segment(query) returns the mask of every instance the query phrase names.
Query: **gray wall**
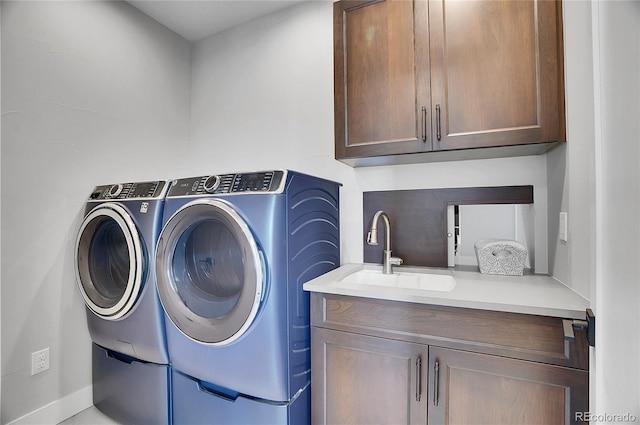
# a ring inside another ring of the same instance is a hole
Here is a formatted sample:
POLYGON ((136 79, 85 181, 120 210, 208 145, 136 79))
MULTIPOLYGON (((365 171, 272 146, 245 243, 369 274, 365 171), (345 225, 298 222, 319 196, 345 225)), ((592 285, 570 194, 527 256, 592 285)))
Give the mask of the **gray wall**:
POLYGON ((1 154, 2 240, 2 424, 11 421, 57 400, 66 399, 70 405, 84 402, 91 394, 90 341, 86 325, 83 301, 76 286, 73 264, 73 247, 85 200, 94 185, 113 182, 165 178, 176 173, 174 160, 188 141, 190 100, 190 44, 124 2, 9 2, 2 1, 2 150, 1 154), (50 371, 30 377, 31 353, 50 346, 50 371))

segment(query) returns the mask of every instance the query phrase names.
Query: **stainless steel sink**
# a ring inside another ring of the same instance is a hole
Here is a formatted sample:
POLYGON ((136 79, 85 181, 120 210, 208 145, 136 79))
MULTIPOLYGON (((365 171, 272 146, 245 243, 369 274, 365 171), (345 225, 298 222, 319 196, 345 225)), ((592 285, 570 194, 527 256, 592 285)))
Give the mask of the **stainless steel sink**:
POLYGON ((431 291, 438 291, 449 292, 453 290, 456 284, 454 277, 445 270, 441 273, 412 270, 412 271, 396 271, 392 274, 383 274, 381 270, 365 268, 352 273, 341 279, 341 282, 346 283, 365 285, 380 286, 395 288, 412 289, 431 291))

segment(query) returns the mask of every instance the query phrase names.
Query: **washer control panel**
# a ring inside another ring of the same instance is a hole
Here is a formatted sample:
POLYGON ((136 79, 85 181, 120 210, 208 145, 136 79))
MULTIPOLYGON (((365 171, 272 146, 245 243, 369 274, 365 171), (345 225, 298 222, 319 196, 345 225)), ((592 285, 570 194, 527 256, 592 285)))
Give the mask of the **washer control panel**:
POLYGON ((157 198, 162 197, 163 192, 167 184, 165 181, 151 181, 149 182, 137 182, 117 184, 97 186, 92 192, 89 198, 90 200, 131 199, 157 198))
POLYGON ((277 170, 279 171, 271 171, 235 174, 211 175, 174 180, 167 196, 172 197, 214 194, 264 193, 277 193, 282 191, 282 186, 285 180, 285 171, 277 170))

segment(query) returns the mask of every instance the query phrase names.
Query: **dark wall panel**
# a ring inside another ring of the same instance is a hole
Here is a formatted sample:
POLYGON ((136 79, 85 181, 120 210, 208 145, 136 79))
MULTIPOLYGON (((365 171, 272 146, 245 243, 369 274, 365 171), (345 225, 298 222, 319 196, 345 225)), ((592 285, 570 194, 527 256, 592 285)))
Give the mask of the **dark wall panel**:
POLYGON ((448 205, 493 204, 533 204, 533 186, 503 186, 501 187, 489 187, 433 189, 367 192, 363 193, 363 231, 364 261, 368 263, 381 263, 385 244, 384 227, 381 222, 378 227, 379 235, 379 245, 371 246, 366 243, 366 235, 370 227, 373 216, 379 210, 383 210, 389 215, 391 224, 391 247, 394 255, 403 258, 405 265, 437 267, 447 267, 447 225, 446 218, 448 205))

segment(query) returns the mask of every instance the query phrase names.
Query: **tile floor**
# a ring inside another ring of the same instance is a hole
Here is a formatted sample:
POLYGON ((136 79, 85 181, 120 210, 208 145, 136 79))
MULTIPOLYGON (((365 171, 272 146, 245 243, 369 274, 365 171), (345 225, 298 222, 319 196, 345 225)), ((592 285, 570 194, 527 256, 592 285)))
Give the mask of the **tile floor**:
POLYGON ((99 410, 93 406, 83 411, 60 423, 59 425, 119 425, 119 423, 113 420, 104 414, 99 410))

